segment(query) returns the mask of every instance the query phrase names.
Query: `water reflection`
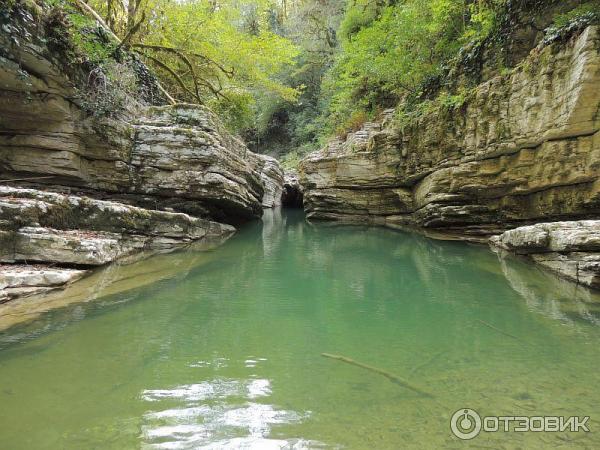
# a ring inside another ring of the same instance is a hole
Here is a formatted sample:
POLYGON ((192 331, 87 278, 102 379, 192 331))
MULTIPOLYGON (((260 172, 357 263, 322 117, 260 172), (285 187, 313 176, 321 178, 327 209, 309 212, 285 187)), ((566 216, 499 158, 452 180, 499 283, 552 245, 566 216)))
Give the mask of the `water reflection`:
MULTIPOLYGON (((432 448, 454 448, 458 443, 449 435, 448 418, 457 408, 470 406, 484 414, 583 414, 600 418, 600 375, 596 367, 600 356, 600 328, 597 324, 596 294, 578 288, 518 260, 500 258, 484 246, 430 240, 418 235, 379 228, 310 226, 297 211, 266 213, 263 224, 249 224, 223 246, 212 252, 186 252, 152 258, 128 274, 122 271, 123 286, 107 283, 93 302, 71 304, 31 323, 0 332, 0 402, 0 448, 300 448, 324 446, 363 449, 423 448, 424 441, 432 448), (322 352, 336 353, 405 378, 433 393, 436 399, 424 399, 372 372, 321 357, 322 352), (141 288, 126 281, 143 281, 141 288)), ((564 445, 600 448, 600 435, 588 432, 577 445, 558 437, 535 434, 494 435, 477 441, 484 448, 542 448, 564 445)))
POLYGON ((498 251, 498 256, 503 273, 512 288, 519 293, 530 310, 555 320, 573 325, 579 322, 585 322, 595 325, 600 325, 600 293, 563 279, 542 269, 532 268, 529 262, 521 260, 503 251, 498 251))
MULTIPOLYGON (((96 270, 92 274, 62 290, 53 291, 47 294, 32 296, 0 305, 0 331, 20 323, 31 321, 40 317, 47 312, 59 308, 78 303, 95 301, 116 294, 125 292, 171 278, 185 278, 193 267, 209 263, 214 257, 213 250, 219 247, 228 238, 218 238, 214 237, 193 243, 176 252, 156 254, 148 258, 138 255, 130 259, 124 259, 96 270)), ((81 309, 77 311, 73 310, 74 320, 81 319, 85 312, 81 309)), ((128 301, 127 297, 119 300, 111 300, 111 304, 118 301, 128 301)))
MULTIPOLYGON (((164 404, 167 409, 159 409, 152 404, 152 410, 143 415, 142 433, 143 447, 166 449, 292 449, 314 448, 319 443, 298 439, 276 439, 271 437, 273 425, 297 424, 309 417, 309 412, 299 413, 294 411, 280 409, 266 402, 272 393, 271 382, 264 378, 231 379, 218 378, 207 381, 164 389, 145 389, 140 396, 145 402, 164 404)), ((214 365, 214 361, 192 363, 191 367, 205 367, 221 368, 223 365, 214 365)), ((266 361, 265 357, 244 361, 247 367, 254 367, 259 360, 266 361), (248 366, 249 361, 255 363, 248 366)))

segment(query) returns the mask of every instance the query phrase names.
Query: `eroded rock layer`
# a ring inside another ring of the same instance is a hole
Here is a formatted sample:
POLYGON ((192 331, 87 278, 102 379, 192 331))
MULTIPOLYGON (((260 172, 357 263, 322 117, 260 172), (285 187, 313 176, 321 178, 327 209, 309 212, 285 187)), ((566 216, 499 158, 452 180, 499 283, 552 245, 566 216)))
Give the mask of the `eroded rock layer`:
POLYGON ((87 195, 116 196, 131 203, 175 210, 226 222, 233 223, 261 216, 263 206, 273 206, 278 203, 283 183, 283 172, 276 160, 250 152, 244 144, 229 133, 210 110, 196 105, 152 107, 134 99, 116 97, 109 113, 96 111, 106 101, 103 97, 112 98, 111 87, 95 86, 92 90, 89 84, 98 74, 82 64, 68 64, 57 45, 56 30, 42 18, 35 18, 26 10, 15 10, 15 27, 0 30, 0 179, 18 179, 65 189, 74 188, 87 189, 87 195))
POLYGON ((162 95, 154 78, 139 59, 125 52, 115 55, 111 69, 95 65, 74 45, 73 30, 66 26, 64 12, 45 4, 19 3, 3 8, 5 23, 0 30, 0 183, 11 186, 0 186, 0 295, 0 301, 60 287, 80 277, 87 269, 116 261, 130 261, 154 252, 171 250, 185 245, 224 240, 234 232, 233 224, 260 217, 264 207, 279 206, 283 185, 283 171, 275 159, 250 152, 240 140, 231 135, 209 109, 195 105, 160 106, 162 95), (105 71, 130 81, 131 86, 110 83, 105 71))
POLYGON ((231 226, 179 213, 149 210, 116 202, 98 200, 86 197, 70 196, 33 190, 0 186, 0 263, 35 264, 34 266, 2 266, 0 273, 0 300, 41 292, 50 288, 60 287, 81 277, 86 269, 126 258, 138 258, 152 253, 169 251, 199 241, 223 241, 233 234, 235 229, 231 226), (49 264, 54 267, 47 267, 42 264, 49 264))
POLYGON ((583 221, 574 221, 545 223, 520 227, 507 231, 502 234, 491 239, 491 244, 497 248, 528 257, 538 264, 571 280, 584 285, 600 289, 600 220, 585 220, 583 221))
POLYGON ((597 26, 590 26, 567 40, 538 46, 510 73, 490 79, 470 93, 462 106, 451 110, 433 109, 401 127, 390 119, 384 125, 368 124, 358 133, 352 134, 343 142, 337 141, 300 162, 300 178, 305 191, 304 205, 309 217, 315 219, 358 221, 386 224, 406 224, 463 235, 488 236, 525 223, 597 217, 600 211, 600 30, 597 26))

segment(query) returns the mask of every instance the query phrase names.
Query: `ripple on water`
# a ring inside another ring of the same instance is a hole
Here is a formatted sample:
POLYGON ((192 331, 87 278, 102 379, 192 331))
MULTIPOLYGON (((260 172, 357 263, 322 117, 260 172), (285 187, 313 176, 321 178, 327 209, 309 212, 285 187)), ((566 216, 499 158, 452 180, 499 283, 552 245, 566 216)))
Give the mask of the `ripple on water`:
POLYGON ((149 389, 142 392, 141 398, 149 402, 167 402, 178 401, 179 406, 147 412, 143 417, 142 436, 145 448, 178 449, 237 449, 241 448, 256 449, 278 449, 285 448, 294 449, 313 448, 320 443, 299 439, 273 439, 268 437, 271 433, 272 425, 299 423, 309 416, 309 412, 299 413, 294 411, 278 409, 273 405, 253 401, 271 396, 271 382, 266 379, 233 380, 229 379, 215 379, 195 384, 178 386, 168 389, 149 389))

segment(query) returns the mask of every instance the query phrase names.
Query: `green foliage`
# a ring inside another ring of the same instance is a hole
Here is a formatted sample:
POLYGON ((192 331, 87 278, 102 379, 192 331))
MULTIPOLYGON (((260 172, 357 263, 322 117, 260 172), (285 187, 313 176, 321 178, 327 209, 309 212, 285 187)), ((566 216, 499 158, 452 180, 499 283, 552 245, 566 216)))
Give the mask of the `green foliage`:
POLYGON ((225 124, 228 129, 233 132, 238 132, 252 127, 255 116, 255 99, 249 91, 241 89, 237 90, 229 89, 227 95, 227 99, 219 98, 211 98, 206 105, 212 109, 225 124))
POLYGON ((364 28, 371 24, 378 16, 380 12, 380 4, 372 0, 358 0, 353 2, 351 7, 347 9, 342 21, 341 21, 338 32, 338 37, 344 40, 348 41, 363 28, 364 28))
POLYGON ((272 11, 278 6, 271 0, 224 0, 217 2, 198 0, 173 1, 169 0, 146 0, 141 2, 114 0, 93 0, 89 3, 104 16, 114 31, 156 71, 168 91, 180 101, 206 104, 222 115, 229 129, 235 132, 240 132, 254 125, 257 101, 262 97, 295 102, 299 91, 287 85, 279 79, 280 74, 294 64, 298 51, 291 41, 273 32, 272 11))
POLYGON ((294 102, 268 95, 261 96, 256 105, 257 115, 255 125, 245 136, 254 150, 278 156, 293 149, 303 153, 316 149, 320 144, 319 139, 322 134, 321 112, 324 107, 321 94, 322 79, 330 67, 337 50, 338 42, 337 31, 343 12, 343 0, 304 0, 287 3, 286 14, 278 14, 276 30, 279 34, 293 42, 299 51, 293 64, 288 66, 278 77, 281 83, 294 88, 299 94, 294 102))
POLYGON ((140 103, 137 98, 138 84, 138 80, 134 71, 129 63, 121 63, 112 59, 108 59, 98 64, 88 75, 85 86, 81 90, 79 97, 79 101, 82 107, 91 114, 98 116, 117 116, 121 111, 126 110, 133 111, 140 103))
POLYGON ((583 3, 571 11, 558 15, 554 18, 553 27, 557 29, 563 28, 568 26, 572 23, 584 18, 597 21, 600 20, 600 1, 595 0, 593 1, 588 1, 583 3))
POLYGON ((370 3, 366 3, 369 13, 364 23, 358 19, 366 5, 358 3, 349 3, 343 22, 347 31, 334 65, 324 81, 324 92, 327 99, 326 132, 339 134, 353 125, 353 117, 360 112, 372 116, 376 115, 376 109, 395 105, 403 98, 417 95, 425 81, 440 75, 446 63, 456 56, 464 43, 484 40, 495 29, 497 10, 504 4, 504 0, 471 1, 465 0, 405 0, 375 7, 370 3))
POLYGON ((116 47, 116 43, 110 43, 99 27, 88 17, 74 11, 70 11, 67 15, 72 26, 70 34, 73 42, 78 50, 84 55, 91 64, 99 64, 107 61, 112 55, 116 47))
POLYGON ((466 92, 462 91, 454 95, 445 92, 439 95, 436 100, 441 107, 442 108, 447 111, 458 109, 464 105, 466 101, 466 92))
MULTIPOLYGON (((279 155, 290 153, 283 159, 287 166, 294 166, 302 155, 315 149, 333 134, 342 136, 361 127, 364 122, 377 119, 385 108, 396 107, 398 124, 408 124, 431 111, 452 113, 461 109, 469 94, 467 88, 477 83, 482 73, 483 60, 504 75, 513 65, 505 56, 513 50, 504 38, 525 21, 535 27, 542 12, 559 4, 559 0, 218 0, 87 0, 124 43, 122 48, 92 20, 75 8, 71 0, 45 0, 46 4, 66 12, 67 23, 63 31, 88 70, 88 90, 81 96, 85 106, 101 114, 110 114, 111 108, 128 107, 126 94, 135 88, 136 59, 129 56, 134 52, 157 73, 166 89, 179 101, 205 104, 217 113, 232 132, 243 135, 253 150, 279 155)), ((600 0, 582 0, 567 13, 557 15, 546 34, 548 40, 565 37, 565 31, 597 21, 600 14, 600 0)), ((58 13, 55 18, 57 31, 65 18, 58 13)), ((58 30, 55 42, 64 44, 65 38, 58 30)))
POLYGON ((296 170, 298 167, 300 161, 305 154, 297 149, 295 149, 290 151, 283 156, 280 161, 282 166, 285 170, 296 170))
POLYGON ((498 14, 506 3, 506 0, 489 0, 485 2, 480 1, 472 3, 468 6, 469 9, 470 23, 465 29, 461 38, 462 44, 468 44, 472 41, 480 41, 488 36, 495 30, 498 25, 498 14))
POLYGON ((393 118, 395 126, 400 129, 413 125, 418 122, 420 118, 432 113, 441 114, 454 114, 460 111, 467 101, 472 92, 463 88, 453 94, 446 92, 442 92, 434 99, 430 99, 417 102, 407 102, 397 108, 393 118))

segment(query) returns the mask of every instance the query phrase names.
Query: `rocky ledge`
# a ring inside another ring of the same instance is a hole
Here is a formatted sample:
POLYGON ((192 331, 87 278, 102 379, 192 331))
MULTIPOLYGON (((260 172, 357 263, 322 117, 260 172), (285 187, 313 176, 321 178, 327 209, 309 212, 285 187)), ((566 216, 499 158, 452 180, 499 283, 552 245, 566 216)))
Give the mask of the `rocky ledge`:
POLYGON ((16 264, 11 266, 2 265, 0 271, 0 301, 41 292, 52 288, 61 287, 81 277, 88 269, 126 258, 135 259, 152 253, 169 251, 200 240, 213 241, 227 239, 236 230, 231 226, 179 213, 150 210, 115 202, 98 200, 87 197, 71 196, 34 190, 0 186, 0 262, 16 264))
POLYGON ((525 256, 540 265, 568 279, 592 288, 600 288, 600 220, 585 220, 583 221, 573 221, 544 223, 512 229, 490 239, 490 243, 496 248, 525 256))
POLYGON ((74 269, 49 267, 42 265, 0 265, 0 304, 16 298, 45 293, 56 288, 61 288, 74 281, 79 279, 85 275, 86 271, 74 269))

